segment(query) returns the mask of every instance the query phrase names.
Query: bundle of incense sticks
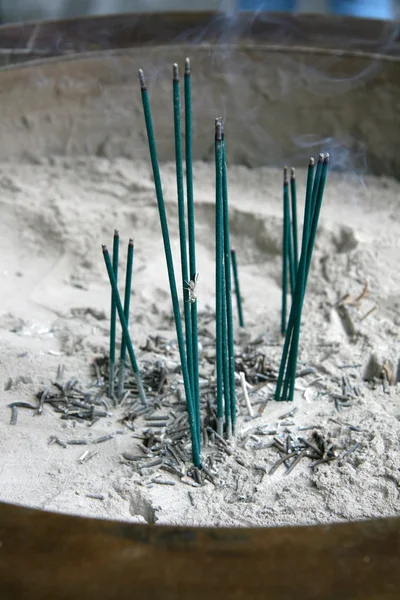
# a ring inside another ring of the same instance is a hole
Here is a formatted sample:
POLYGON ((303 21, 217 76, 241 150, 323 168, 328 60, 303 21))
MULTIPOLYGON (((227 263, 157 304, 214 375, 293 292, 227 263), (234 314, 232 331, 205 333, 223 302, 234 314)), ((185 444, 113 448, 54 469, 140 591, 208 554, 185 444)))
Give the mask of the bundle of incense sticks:
MULTIPOLYGON (((197 304, 197 289, 198 277, 196 261, 195 224, 195 210, 193 176, 192 115, 192 88, 190 59, 185 59, 184 81, 185 162, 186 172, 186 206, 185 199, 181 119, 181 96, 178 64, 173 64, 172 83, 176 172, 183 304, 184 310, 185 336, 183 330, 166 213, 149 98, 143 71, 139 70, 139 75, 146 128, 167 266, 179 350, 191 431, 193 460, 196 467, 201 465, 201 449, 202 429, 200 407, 197 304)), ((229 226, 229 216, 225 142, 221 120, 217 118, 215 144, 216 166, 216 326, 217 366, 216 370, 217 386, 217 428, 220 435, 225 431, 227 438, 235 433, 236 407, 233 314, 232 306, 231 257, 229 226)), ((236 292, 238 300, 239 322, 243 327, 243 320, 236 260, 233 265, 236 292)))
POLYGON ((297 264, 297 233, 296 194, 295 179, 293 170, 291 179, 292 193, 292 226, 291 230, 289 207, 287 169, 284 169, 284 177, 283 202, 284 206, 283 231, 283 256, 282 317, 281 323, 282 333, 286 332, 283 351, 275 395, 275 400, 293 400, 300 333, 301 318, 308 277, 323 198, 329 162, 329 155, 320 154, 315 174, 314 159, 310 159, 308 170, 304 214, 301 253, 300 260, 297 264), (288 323, 286 327, 286 302, 288 269, 291 274, 292 303, 288 323))

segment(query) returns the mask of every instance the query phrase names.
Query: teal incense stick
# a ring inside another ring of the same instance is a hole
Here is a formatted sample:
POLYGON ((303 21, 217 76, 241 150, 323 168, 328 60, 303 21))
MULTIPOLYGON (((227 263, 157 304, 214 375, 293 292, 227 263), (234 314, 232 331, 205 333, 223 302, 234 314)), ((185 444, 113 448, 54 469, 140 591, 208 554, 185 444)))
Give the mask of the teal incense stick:
POLYGON ((292 166, 291 171, 290 183, 291 201, 292 232, 293 248, 293 257, 295 277, 297 276, 298 262, 298 235, 297 212, 297 196, 296 183, 295 170, 292 166))
POLYGON ((182 148, 181 115, 180 86, 178 64, 173 64, 173 96, 174 118, 175 153, 178 207, 178 215, 180 244, 181 266, 184 309, 186 348, 188 366, 192 392, 193 395, 193 351, 190 298, 188 285, 189 279, 186 231, 185 214, 184 183, 182 157, 183 157, 182 148))
MULTIPOLYGON (((126 276, 125 281, 124 312, 125 320, 129 328, 129 321, 130 305, 132 281, 132 275, 134 251, 134 244, 132 239, 129 239, 127 255, 126 276)), ((121 399, 124 393, 125 376, 126 366, 126 352, 127 348, 125 336, 123 334, 122 339, 120 353, 120 361, 118 385, 118 398, 121 399)))
POLYGON ((125 317, 118 289, 117 281, 115 277, 114 271, 110 256, 107 247, 103 244, 102 249, 105 262, 112 290, 114 295, 115 303, 125 339, 133 371, 138 388, 139 396, 145 406, 147 406, 147 400, 144 389, 139 369, 131 340, 127 323, 125 317))
POLYGON ((289 246, 288 233, 288 225, 287 202, 285 192, 285 188, 287 176, 287 171, 284 170, 283 195, 283 232, 282 255, 282 294, 281 317, 281 334, 285 336, 286 328, 287 298, 288 269, 288 250, 289 246))
POLYGON ((287 167, 284 167, 284 181, 283 185, 284 207, 284 225, 286 233, 285 237, 287 248, 287 260, 289 271, 290 288, 292 297, 293 299, 295 284, 295 271, 293 249, 293 245, 291 225, 290 209, 289 194, 289 188, 288 171, 287 167))
MULTIPOLYGON (((184 87, 185 121, 185 147, 186 169, 187 200, 188 212, 188 229, 190 281, 193 289, 196 284, 198 278, 196 263, 195 232, 194 187, 193 189, 193 163, 192 140, 192 105, 191 82, 191 71, 190 58, 185 58, 184 87)), ((200 400, 199 377, 198 335, 197 299, 196 294, 192 294, 190 306, 191 310, 192 357, 193 365, 193 386, 192 390, 193 400, 196 416, 197 429, 200 437, 200 400)))
POLYGON ((193 461, 196 467, 201 467, 200 444, 200 436, 197 430, 196 417, 192 396, 188 366, 185 348, 185 342, 183 334, 173 260, 163 193, 153 126, 149 99, 143 70, 139 69, 139 76, 148 143, 152 167, 159 214, 164 246, 173 309, 181 364, 187 405, 189 417, 189 423, 191 435, 193 461))
MULTIPOLYGON (((114 400, 115 365, 116 355, 116 317, 117 319, 116 301, 112 290, 110 325, 110 338, 109 361, 109 397, 114 400)), ((118 281, 119 244, 119 233, 116 229, 114 232, 112 265, 116 281, 118 281)))
POLYGON ((223 214, 223 170, 224 152, 222 138, 222 124, 220 119, 216 119, 215 126, 215 157, 216 179, 215 231, 216 259, 216 366, 216 392, 217 414, 217 432, 221 437, 223 434, 223 420, 224 414, 223 391, 223 328, 222 324, 223 314, 224 274, 223 265, 224 243, 223 214))
POLYGON ((238 269, 237 261, 236 250, 232 248, 231 251, 231 258, 232 268, 234 280, 236 301, 237 307, 239 327, 244 327, 244 323, 242 305, 242 301, 240 287, 238 269))
MULTIPOLYGON (((235 376, 234 336, 232 298, 231 260, 230 236, 229 215, 228 187, 227 178, 226 149, 224 130, 222 134, 223 138, 223 219, 224 241, 224 265, 225 287, 224 291, 226 308, 227 336, 228 348, 229 370, 229 396, 230 406, 231 428, 227 430, 234 435, 236 434, 236 399, 235 376)), ((225 393, 225 403, 227 401, 225 393)))

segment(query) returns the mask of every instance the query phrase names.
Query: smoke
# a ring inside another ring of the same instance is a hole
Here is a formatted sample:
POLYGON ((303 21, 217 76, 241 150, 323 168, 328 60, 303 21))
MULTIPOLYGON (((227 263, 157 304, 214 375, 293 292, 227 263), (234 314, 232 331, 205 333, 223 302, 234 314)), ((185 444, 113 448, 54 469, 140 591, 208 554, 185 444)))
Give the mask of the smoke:
MULTIPOLYGON (((393 74, 387 77, 390 54, 398 35, 398 23, 378 23, 330 17, 262 13, 241 13, 233 9, 234 3, 228 0, 219 5, 220 11, 211 17, 210 13, 197 14, 195 18, 176 16, 177 22, 193 23, 171 38, 166 27, 165 45, 145 45, 134 50, 115 50, 116 40, 143 39, 149 44, 149 33, 160 31, 156 15, 139 16, 136 23, 132 14, 124 20, 100 19, 75 41, 72 29, 54 26, 53 47, 61 54, 77 51, 110 50, 102 55, 104 80, 87 71, 87 85, 96 96, 86 110, 84 123, 88 133, 86 151, 91 151, 90 140, 101 138, 102 129, 110 131, 115 141, 105 144, 115 153, 137 157, 145 156, 137 69, 143 66, 151 100, 160 158, 165 160, 173 157, 173 132, 171 79, 173 62, 179 62, 182 82, 184 58, 189 55, 192 60, 194 135, 195 159, 212 160, 213 149, 214 117, 221 116, 224 120, 230 161, 250 165, 304 165, 310 155, 323 151, 330 151, 332 169, 353 171, 359 177, 369 169, 373 172, 396 170, 395 160, 387 155, 394 145, 393 113, 394 109, 393 74), (94 122, 99 132, 93 137, 89 129, 90 122, 94 122), (114 124, 118 134, 118 142, 112 130, 114 124)), ((45 67, 43 72, 36 83, 37 88, 46 84, 45 67)), ((72 83, 64 94, 74 95, 72 83)), ((154 8, 154 2, 145 6, 154 8)))

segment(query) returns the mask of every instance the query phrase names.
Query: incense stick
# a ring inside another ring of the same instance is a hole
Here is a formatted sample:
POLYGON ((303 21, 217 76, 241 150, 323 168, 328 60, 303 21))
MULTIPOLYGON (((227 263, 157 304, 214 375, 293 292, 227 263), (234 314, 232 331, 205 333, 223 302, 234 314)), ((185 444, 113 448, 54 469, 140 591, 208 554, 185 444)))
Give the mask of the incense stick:
POLYGON ((237 261, 236 250, 232 248, 231 251, 231 258, 232 268, 234 280, 236 301, 237 307, 239 327, 244 327, 244 323, 242 307, 242 301, 240 289, 237 261))
POLYGON ((102 249, 105 262, 115 301, 116 308, 122 328, 128 351, 131 362, 132 368, 136 381, 140 398, 145 406, 147 406, 147 400, 144 389, 138 365, 136 359, 124 313, 113 268, 107 247, 103 244, 102 249))
POLYGON ((298 236, 297 213, 297 200, 296 183, 295 170, 292 166, 291 170, 290 185, 291 199, 292 221, 292 228, 293 250, 293 257, 295 273, 295 276, 297 276, 298 264, 298 236))
MULTIPOLYGON (((112 291, 110 325, 110 339, 109 362, 109 397, 114 400, 114 390, 115 368, 116 346, 116 318, 117 316, 116 303, 113 290, 112 291)), ((112 265, 116 281, 118 281, 118 272, 119 250, 119 233, 116 229, 114 232, 112 265)))
POLYGON ((293 251, 293 245, 291 225, 289 194, 289 188, 288 171, 287 167, 284 167, 284 180, 283 187, 284 209, 284 224, 286 235, 285 237, 287 246, 287 250, 286 254, 289 271, 289 275, 291 294, 293 299, 295 284, 295 271, 293 251))
MULTIPOLYGON (((132 273, 134 250, 134 244, 132 239, 129 239, 127 255, 126 277, 125 284, 124 309, 124 314, 127 325, 129 326, 130 298, 131 298, 132 273)), ((125 373, 126 367, 126 340, 123 334, 121 343, 120 358, 119 378, 118 385, 118 398, 121 399, 124 393, 125 373)))
MULTIPOLYGON (((189 267, 190 281, 196 283, 197 276, 195 242, 195 223, 194 202, 193 179, 192 138, 192 109, 191 86, 191 72, 190 59, 186 57, 185 62, 184 84, 185 116, 185 148, 186 170, 187 199, 188 213, 188 231, 189 253, 189 267)), ((192 352, 193 366, 193 386, 192 391, 194 407, 196 415, 197 428, 200 444, 200 402, 199 379, 198 350, 198 330, 197 307, 197 298, 194 294, 190 303, 191 315, 192 352)))
POLYGON ((281 315, 281 334, 285 336, 286 328, 287 298, 288 269, 288 229, 287 222, 288 218, 287 211, 287 204, 285 196, 285 188, 287 176, 287 171, 284 170, 283 197, 283 227, 282 260, 282 292, 281 315))
POLYGON ((180 94, 180 86, 178 64, 173 64, 173 95, 174 117, 175 151, 178 205, 179 234, 180 240, 181 267, 184 307, 185 331, 187 359, 192 392, 193 394, 193 354, 192 337, 191 314, 188 283, 189 279, 186 232, 185 215, 184 191, 182 157, 181 109, 180 94))
POLYGON ((222 300, 222 313, 221 317, 222 327, 222 338, 223 360, 223 390, 225 414, 225 425, 226 437, 229 439, 232 435, 231 399, 230 398, 230 362, 229 349, 227 325, 227 306, 226 287, 225 276, 226 266, 223 258, 222 269, 222 282, 221 286, 222 290, 221 292, 222 300))
POLYGON ((215 156, 216 178, 216 209, 215 214, 216 220, 215 233, 216 237, 215 241, 216 245, 216 390, 217 412, 217 432, 221 437, 223 434, 223 329, 222 325, 223 313, 223 293, 224 289, 223 280, 224 275, 223 268, 223 254, 224 250, 223 227, 223 164, 224 156, 222 138, 222 124, 220 119, 216 119, 215 124, 215 156))
POLYGON ((231 427, 234 436, 236 432, 236 401, 235 378, 234 336, 233 323, 232 296, 231 261, 229 216, 228 190, 227 177, 226 154, 226 145, 224 132, 222 132, 223 140, 223 208, 224 247, 225 302, 226 306, 227 335, 229 368, 229 391, 231 427))
POLYGON ((151 114, 150 104, 143 71, 139 69, 139 76, 144 114, 155 187, 167 266, 176 330, 178 344, 187 405, 189 416, 189 422, 191 434, 193 461, 196 467, 201 467, 200 446, 200 437, 197 428, 191 389, 189 373, 185 349, 185 343, 182 328, 172 254, 166 213, 157 154, 154 132, 151 114))

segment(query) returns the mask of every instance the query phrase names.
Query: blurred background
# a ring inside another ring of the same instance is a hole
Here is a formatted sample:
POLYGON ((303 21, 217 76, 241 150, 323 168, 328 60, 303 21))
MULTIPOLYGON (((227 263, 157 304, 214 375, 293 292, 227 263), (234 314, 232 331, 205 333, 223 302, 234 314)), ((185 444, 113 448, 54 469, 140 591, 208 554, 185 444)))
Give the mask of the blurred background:
POLYGON ((59 19, 81 17, 87 15, 99 15, 128 12, 190 10, 221 10, 225 11, 246 10, 293 11, 301 12, 316 13, 325 12, 375 18, 391 19, 400 17, 400 0, 0 0, 0 19, 1 23, 14 22, 21 22, 30 20, 59 19))

